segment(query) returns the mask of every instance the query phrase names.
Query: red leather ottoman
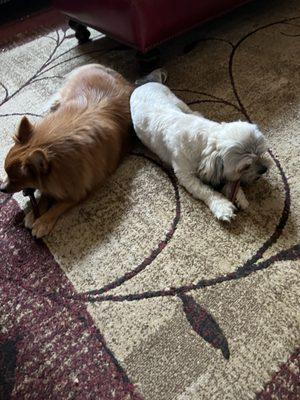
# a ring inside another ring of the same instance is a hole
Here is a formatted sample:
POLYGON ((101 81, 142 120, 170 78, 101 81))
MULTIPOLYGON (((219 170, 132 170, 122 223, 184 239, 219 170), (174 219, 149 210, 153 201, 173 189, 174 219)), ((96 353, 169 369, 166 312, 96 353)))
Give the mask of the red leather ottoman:
POLYGON ((76 32, 76 37, 80 40, 88 39, 89 33, 85 26, 89 26, 98 30, 119 41, 134 47, 143 53, 163 42, 193 28, 203 22, 213 18, 241 5, 248 2, 250 0, 83 0, 54 0, 53 5, 71 18, 70 25, 76 32))

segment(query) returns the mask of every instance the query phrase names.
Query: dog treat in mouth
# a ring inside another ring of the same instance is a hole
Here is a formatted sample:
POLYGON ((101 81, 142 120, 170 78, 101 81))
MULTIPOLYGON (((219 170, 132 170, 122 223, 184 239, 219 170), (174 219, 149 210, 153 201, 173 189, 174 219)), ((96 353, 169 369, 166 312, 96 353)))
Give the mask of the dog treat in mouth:
POLYGON ((234 204, 236 200, 237 193, 239 189, 240 185, 240 180, 235 180, 237 181, 232 182, 231 189, 230 197, 229 200, 234 204))
POLYGON ((35 190, 31 188, 28 188, 23 190, 23 195, 30 198, 30 202, 33 210, 34 217, 37 218, 40 216, 39 211, 38 205, 36 199, 34 195, 34 192, 35 190))

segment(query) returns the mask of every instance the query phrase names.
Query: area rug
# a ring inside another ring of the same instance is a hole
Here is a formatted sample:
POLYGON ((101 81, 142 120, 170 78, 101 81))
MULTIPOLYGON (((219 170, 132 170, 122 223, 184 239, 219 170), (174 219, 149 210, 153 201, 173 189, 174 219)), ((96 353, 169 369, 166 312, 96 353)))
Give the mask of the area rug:
MULTIPOLYGON (((268 139, 273 166, 268 175, 246 190, 251 206, 228 225, 216 221, 207 208, 179 187, 174 175, 140 145, 130 154, 110 181, 87 200, 64 216, 50 235, 43 241, 34 240, 22 224, 24 201, 20 195, 0 197, 0 399, 193 400, 300 399, 300 317, 299 307, 300 261, 299 231, 300 219, 299 150, 300 142, 300 1, 283 2, 276 0, 255 2, 205 27, 200 33, 198 44, 190 52, 168 58, 165 65, 169 73, 168 84, 180 98, 211 119, 226 121, 241 119, 257 123, 268 139)), ((123 48, 96 32, 92 33, 93 41, 79 47, 70 30, 60 29, 2 53, 0 74, 1 168, 0 176, 4 176, 3 161, 12 141, 11 137, 20 116, 26 114, 33 122, 42 115, 44 102, 61 83, 63 76, 74 67, 90 62, 99 62, 116 69, 133 81, 139 73, 133 51, 123 48)))
POLYGON ((21 44, 27 43, 35 38, 45 35, 56 29, 67 26, 67 22, 66 17, 59 13, 59 11, 49 7, 22 17, 18 16, 19 12, 14 15, 13 21, 1 25, 1 18, 0 21, 0 48, 2 52, 9 50, 9 49, 21 44))

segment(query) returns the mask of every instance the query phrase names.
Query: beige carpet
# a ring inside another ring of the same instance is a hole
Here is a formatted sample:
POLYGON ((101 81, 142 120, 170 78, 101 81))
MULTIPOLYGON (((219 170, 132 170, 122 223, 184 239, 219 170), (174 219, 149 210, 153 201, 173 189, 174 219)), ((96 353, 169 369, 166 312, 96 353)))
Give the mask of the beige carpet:
MULTIPOLYGON (((84 378, 72 377, 74 386, 49 386, 47 379, 56 379, 50 372, 40 379, 39 369, 48 359, 48 353, 53 345, 55 330, 49 344, 39 348, 37 366, 30 387, 27 391, 24 358, 17 356, 15 371, 16 383, 11 389, 12 398, 41 399, 99 399, 198 400, 253 399, 258 392, 261 399, 300 399, 298 348, 300 344, 299 265, 300 186, 299 181, 300 112, 300 4, 298 0, 287 1, 257 2, 211 24, 202 30, 200 43, 188 54, 170 57, 165 66, 169 73, 168 85, 183 99, 211 119, 229 121, 236 119, 247 119, 258 124, 269 140, 274 164, 268 176, 247 190, 251 205, 228 226, 215 220, 207 208, 179 187, 171 172, 144 156, 144 148, 137 149, 138 154, 128 156, 113 178, 87 201, 62 218, 53 232, 45 242, 73 289, 72 295, 54 279, 48 281, 49 270, 39 277, 42 286, 47 281, 47 293, 60 298, 62 308, 68 302, 85 304, 89 320, 106 344, 108 354, 131 385, 126 393, 112 388, 100 396, 93 385, 77 397, 75 387, 84 383, 84 378), (39 397, 34 394, 35 382, 46 382, 39 397)), ((41 116, 44 102, 60 84, 63 75, 75 67, 90 62, 100 62, 116 69, 131 79, 135 79, 138 70, 133 51, 117 48, 116 44, 94 32, 95 41, 78 47, 70 31, 61 30, 2 53, 0 75, 1 173, 3 177, 3 160, 11 144, 11 136, 20 115, 27 114, 34 120, 41 116)), ((2 334, 9 332, 11 309, 7 310, 2 304, 2 334)), ((76 375, 82 367, 79 361, 71 372, 76 375)), ((89 374, 89 361, 85 361, 85 373, 89 374)), ((23 208, 24 200, 18 195, 16 199, 23 208)), ((11 280, 18 279, 18 273, 12 272, 11 280)), ((1 238, 5 241, 6 233, 4 225, 1 238)), ((16 328, 23 314, 14 320, 16 328)), ((86 343, 79 351, 88 352, 86 343)), ((66 347, 70 337, 66 335, 64 339, 66 347)), ((6 247, 7 254, 14 249, 6 247)), ((84 335, 77 340, 87 340, 84 335)), ((70 370, 65 378, 70 379, 70 370)))

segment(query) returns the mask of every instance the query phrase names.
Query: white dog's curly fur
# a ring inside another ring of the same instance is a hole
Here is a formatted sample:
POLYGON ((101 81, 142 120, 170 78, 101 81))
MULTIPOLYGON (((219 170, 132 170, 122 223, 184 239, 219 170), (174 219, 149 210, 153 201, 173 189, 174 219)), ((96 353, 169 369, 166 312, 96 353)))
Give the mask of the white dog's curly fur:
MULTIPOLYGON (((174 95, 167 87, 160 83, 152 82, 136 88, 130 99, 132 120, 137 135, 143 143, 161 158, 165 163, 172 166, 180 184, 186 188, 194 197, 205 202, 218 220, 229 221, 235 216, 235 206, 226 197, 233 181, 239 180, 243 183, 249 183, 257 179, 269 169, 270 161, 266 156, 267 146, 266 140, 255 124, 240 121, 228 123, 219 123, 208 120, 198 113, 193 111, 183 102, 174 95), (224 184, 223 191, 224 195, 213 188, 224 184)), ((249 205, 242 189, 239 188, 236 199, 236 204, 243 210, 249 205)))

